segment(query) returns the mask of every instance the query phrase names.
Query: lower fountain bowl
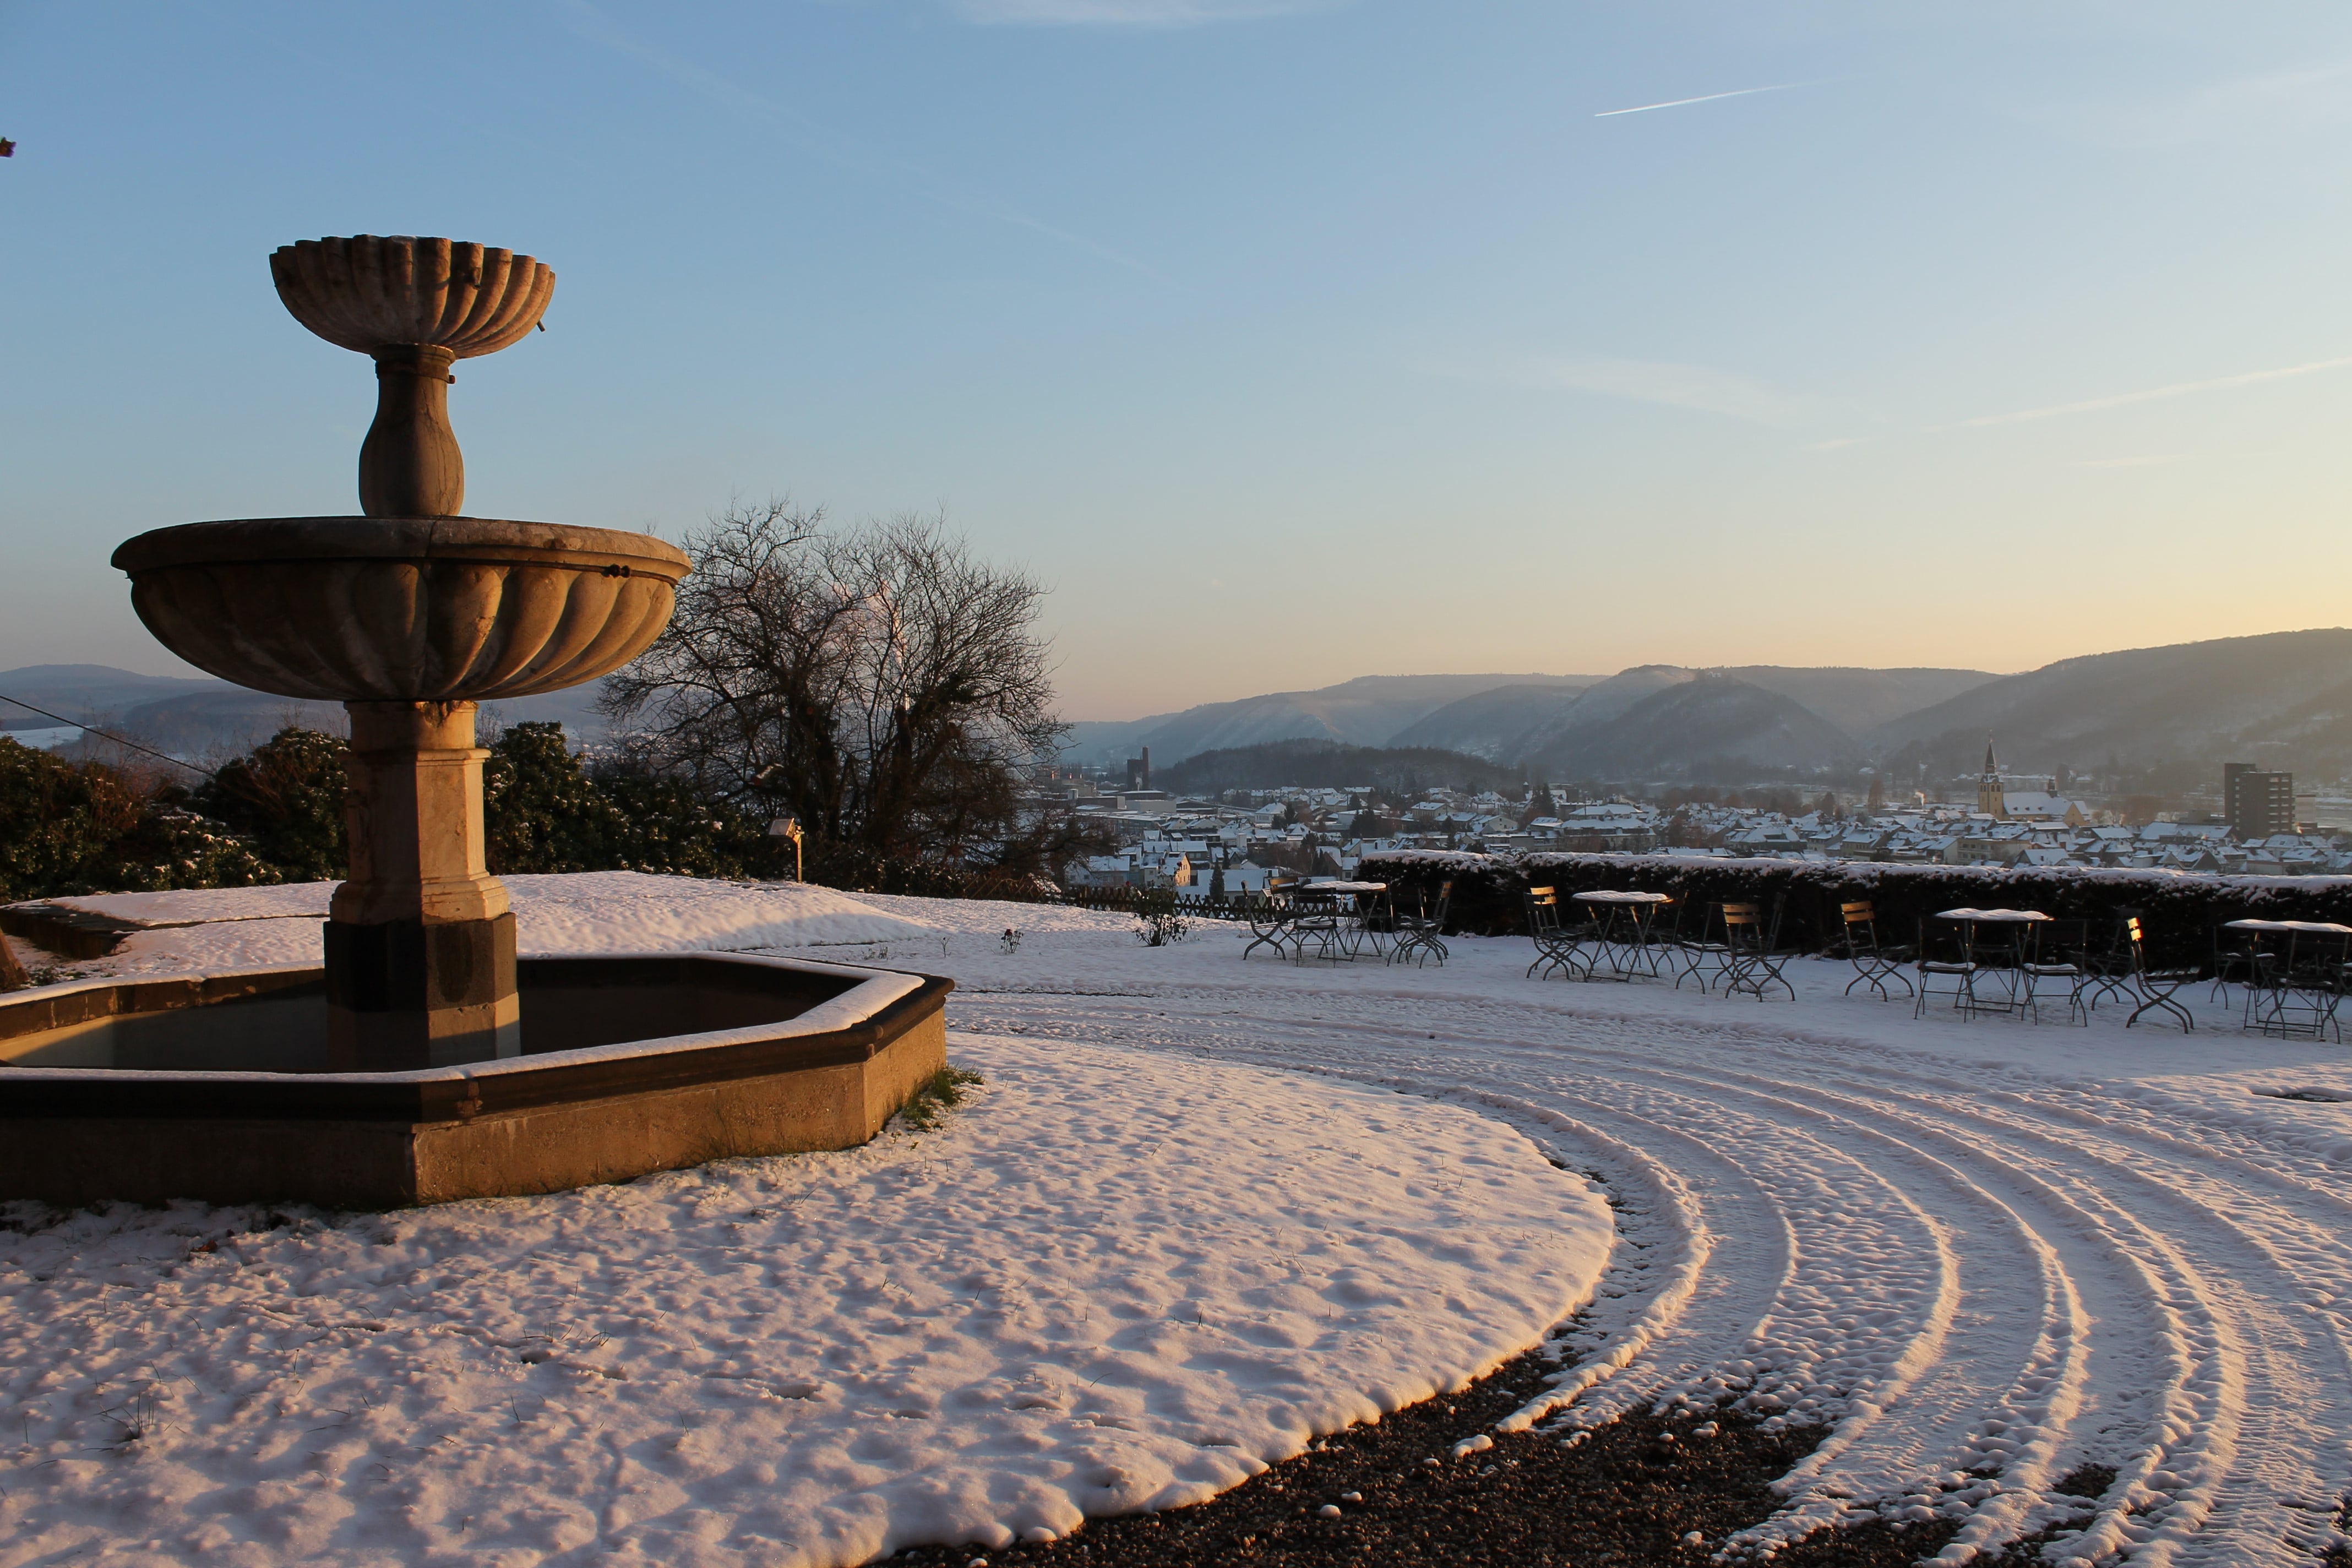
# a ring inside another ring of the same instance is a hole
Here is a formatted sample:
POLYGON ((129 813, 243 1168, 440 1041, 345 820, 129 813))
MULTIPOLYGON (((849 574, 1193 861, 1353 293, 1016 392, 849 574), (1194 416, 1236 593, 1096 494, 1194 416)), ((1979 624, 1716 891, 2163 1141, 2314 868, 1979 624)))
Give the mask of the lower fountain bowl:
POLYGON ((0 1197, 79 1205, 112 1200, 304 1203, 341 1209, 380 1209, 472 1198, 549 1193, 727 1158, 853 1147, 869 1140, 945 1062, 944 1004, 950 980, 733 953, 525 958, 518 965, 524 1054, 461 1067, 396 1073, 327 1073, 324 973, 299 966, 142 982, 93 982, 0 997, 0 1197))
POLYGON ((143 533, 118 547, 112 562, 131 577, 133 609, 156 637, 191 664, 241 686, 282 696, 347 701, 480 701, 522 697, 584 683, 614 670, 643 652, 666 625, 690 561, 678 548, 636 532, 465 517, 395 519, 333 517, 241 520, 180 525, 143 533))

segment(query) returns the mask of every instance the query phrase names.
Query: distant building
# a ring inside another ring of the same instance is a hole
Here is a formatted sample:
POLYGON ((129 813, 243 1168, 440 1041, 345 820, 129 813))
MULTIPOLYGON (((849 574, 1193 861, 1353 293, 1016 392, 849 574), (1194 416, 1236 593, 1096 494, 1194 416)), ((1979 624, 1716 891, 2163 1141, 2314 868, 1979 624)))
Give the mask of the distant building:
POLYGON ((2223 765, 2224 816, 2232 837, 2242 844, 2294 832, 2294 797, 2292 773, 2260 769, 2250 763, 2233 763, 2223 765))
POLYGON ((1979 813, 1997 818, 2005 816, 2004 788, 1991 738, 1989 734, 1983 770, 1979 779, 1977 807, 1979 813))
POLYGON ((1148 746, 1141 749, 1141 757, 1126 760, 1126 784, 1129 791, 1140 791, 1151 789, 1150 751, 1148 746))

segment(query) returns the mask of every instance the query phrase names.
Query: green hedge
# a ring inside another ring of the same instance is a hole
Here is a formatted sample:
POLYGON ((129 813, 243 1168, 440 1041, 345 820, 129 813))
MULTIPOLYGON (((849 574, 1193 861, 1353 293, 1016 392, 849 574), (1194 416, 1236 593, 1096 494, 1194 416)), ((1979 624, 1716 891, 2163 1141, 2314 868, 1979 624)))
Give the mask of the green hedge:
POLYGON ((1524 934, 1524 890, 1536 886, 1556 886, 1562 895, 1605 889, 1664 892, 1697 911, 1722 901, 1780 902, 1783 945, 1825 951, 1839 938, 1841 903, 1865 899, 1874 903, 1882 942, 1908 943, 1923 918, 1956 907, 2035 909, 2059 919, 2086 919, 2102 927, 2126 907, 2140 910, 2155 963, 2204 964, 2212 953, 2212 927, 2240 918, 2352 921, 2352 877, 2230 877, 2072 867, 2022 868, 1604 854, 1533 854, 1507 858, 1461 852, 1401 851, 1366 858, 1358 875, 1390 884, 1391 897, 1405 904, 1435 898, 1440 882, 1454 881, 1448 930, 1484 934, 1524 934))

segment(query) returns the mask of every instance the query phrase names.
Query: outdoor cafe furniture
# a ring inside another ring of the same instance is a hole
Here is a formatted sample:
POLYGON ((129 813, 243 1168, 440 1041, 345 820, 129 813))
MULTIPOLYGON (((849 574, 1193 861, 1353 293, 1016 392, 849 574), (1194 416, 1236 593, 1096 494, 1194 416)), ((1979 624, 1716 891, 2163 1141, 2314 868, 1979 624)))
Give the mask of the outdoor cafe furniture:
POLYGON ((1555 886, 1527 889, 1523 898, 1528 931, 1535 945, 1537 956, 1526 973, 1529 979, 1559 972, 1576 979, 1586 963, 1580 952, 1581 931, 1563 924, 1559 899, 1555 886))
POLYGON ((2346 985, 2347 950, 2352 950, 2352 926, 2330 922, 2245 919, 2226 922, 2226 928, 2245 933, 2253 945, 2242 1027, 2283 1037, 2341 1037, 2337 1009, 2346 985))
POLYGON ((2137 916, 2126 916, 2123 921, 2125 938, 2129 944, 2134 986, 2142 1000, 2126 1020, 2126 1028, 2136 1024, 2143 1015, 2154 1010, 2179 1019, 2185 1033, 2193 1032, 2193 1018, 2187 1007, 2174 999, 2175 992, 2202 976, 2200 967, 2158 968, 2150 964, 2147 955, 2144 931, 2137 916))
POLYGON ((1260 946, 1270 946, 1280 958, 1291 940, 1291 924, 1295 911, 1288 893, 1296 882, 1271 879, 1265 886, 1261 896, 1247 906, 1247 918, 1253 940, 1243 949, 1243 961, 1260 946))
POLYGON ((1719 915, 1720 906, 1697 905, 1685 899, 1675 903, 1668 947, 1680 967, 1674 986, 1678 991, 1685 979, 1696 979, 1703 992, 1711 989, 1711 980, 1727 973, 1732 951, 1727 942, 1715 940, 1709 933, 1709 915, 1719 915), (1700 928, 1696 933, 1685 934, 1681 927, 1693 908, 1702 910, 1700 928))
POLYGON ((2088 1010, 2084 1001, 2084 989, 2089 978, 2087 921, 2053 920, 2030 928, 2028 944, 2021 969, 2024 1011, 2038 1024, 2044 993, 2064 992, 2069 1021, 2088 1025, 2088 1010))
POLYGON ((1605 967, 1609 978, 1628 982, 1638 975, 1659 976, 1649 929, 1657 910, 1675 901, 1664 893, 1602 889, 1577 892, 1572 899, 1592 911, 1589 932, 1593 950, 1585 963, 1585 979, 1598 979, 1605 967))
POLYGON ((1378 921, 1379 901, 1388 889, 1387 882, 1322 879, 1300 883, 1291 894, 1298 914, 1294 924, 1293 947, 1301 957, 1307 940, 1316 942, 1319 957, 1352 959, 1368 953, 1387 957, 1378 921))
POLYGON ((2086 973, 2081 993, 2087 1011, 2092 1010, 2102 1001, 2111 996, 2136 1005, 2141 995, 2136 989, 2136 946, 2128 930, 2131 921, 2141 918, 2143 910, 2135 907, 2119 907, 2112 910, 2111 937, 2105 947, 2086 944, 2080 959, 2086 973))
POLYGON ((2263 937, 2258 931, 2248 929, 2248 921, 2217 922, 2212 931, 2212 981, 2208 994, 2208 1002, 2221 1002, 2226 997, 2228 986, 2234 982, 2253 985, 2263 953, 2263 937))
POLYGON ((1434 909, 1409 914, 1399 911, 1393 914, 1394 942, 1388 955, 1391 962, 1403 962, 1410 954, 1417 965, 1433 956, 1443 965, 1450 954, 1441 937, 1448 911, 1453 882, 1450 879, 1442 882, 1434 909))
POLYGON ((1939 995, 1950 996, 1954 1008, 1965 1014, 1969 1009, 1977 965, 1969 953, 1962 932, 1957 931, 1930 932, 1924 919, 1918 922, 1916 1000, 1914 1017, 1923 1017, 1932 999, 1939 995))
MULTIPOLYGON (((1925 981, 1929 974, 1957 975, 1958 984, 1954 994, 1956 1007, 1969 1016, 1986 1012, 2025 1012, 2032 1005, 2025 972, 2032 954, 2031 929, 2052 919, 2039 910, 1960 908, 1938 912, 1932 918, 1955 922, 1959 928, 1958 955, 1931 961, 1923 956, 1921 1013, 1926 1005, 1925 981)), ((1928 950, 1923 930, 1922 952, 1928 950)))
POLYGON ((1883 946, 1878 937, 1874 902, 1864 900, 1841 903, 1843 939, 1846 956, 1856 973, 1843 993, 1849 995, 1856 985, 1866 984, 1883 1000, 1892 1000, 1885 984, 1889 980, 1905 985, 1907 999, 1916 996, 1916 991, 1904 971, 1910 957, 1906 950, 1883 946))
POLYGON ((1776 900, 1768 919, 1759 904, 1725 902, 1719 906, 1727 951, 1723 977, 1726 996, 1746 993, 1764 1001, 1770 986, 1777 984, 1794 1001, 1793 987, 1781 972, 1796 952, 1779 949, 1779 931, 1784 901, 1776 900))

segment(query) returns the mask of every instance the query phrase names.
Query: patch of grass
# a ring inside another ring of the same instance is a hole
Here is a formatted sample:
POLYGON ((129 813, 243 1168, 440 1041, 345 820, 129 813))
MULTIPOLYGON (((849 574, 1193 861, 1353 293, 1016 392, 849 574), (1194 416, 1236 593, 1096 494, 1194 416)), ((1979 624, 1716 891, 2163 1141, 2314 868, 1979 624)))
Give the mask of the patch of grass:
POLYGON ((983 1081, 981 1072, 949 1064, 920 1084, 899 1113, 912 1129, 921 1131, 936 1131, 944 1121, 948 1112, 964 1103, 969 1097, 969 1089, 983 1081))

